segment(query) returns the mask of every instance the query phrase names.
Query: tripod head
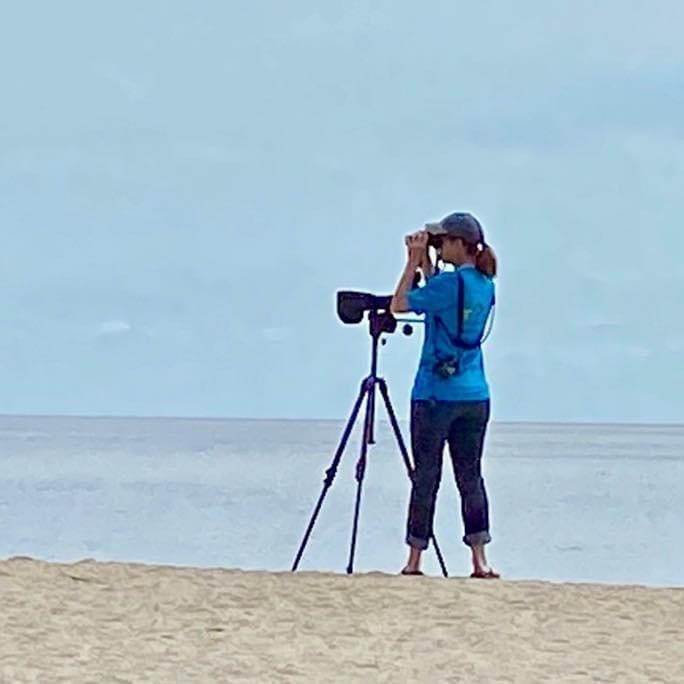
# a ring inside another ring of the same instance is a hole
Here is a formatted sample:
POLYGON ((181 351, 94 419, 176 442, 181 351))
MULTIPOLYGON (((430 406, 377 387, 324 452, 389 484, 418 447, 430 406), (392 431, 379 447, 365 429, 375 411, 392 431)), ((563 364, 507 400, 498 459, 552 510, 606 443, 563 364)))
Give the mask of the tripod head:
POLYGON ((371 337, 378 339, 383 333, 390 334, 395 332, 399 321, 403 320, 405 324, 402 329, 404 335, 411 335, 414 330, 406 319, 397 319, 390 310, 392 295, 374 295, 369 293, 356 291, 337 291, 337 313, 341 321, 346 324, 359 324, 363 319, 364 313, 368 312, 369 330, 371 337))

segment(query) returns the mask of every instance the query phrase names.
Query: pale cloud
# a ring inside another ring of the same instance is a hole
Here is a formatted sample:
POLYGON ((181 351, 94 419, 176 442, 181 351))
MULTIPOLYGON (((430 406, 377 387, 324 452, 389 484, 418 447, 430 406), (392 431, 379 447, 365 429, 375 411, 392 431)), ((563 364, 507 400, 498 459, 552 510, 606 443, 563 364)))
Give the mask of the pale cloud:
POLYGON ((97 336, 103 336, 122 335, 130 332, 132 329, 131 325, 127 322, 122 320, 109 320, 100 323, 96 329, 97 336))

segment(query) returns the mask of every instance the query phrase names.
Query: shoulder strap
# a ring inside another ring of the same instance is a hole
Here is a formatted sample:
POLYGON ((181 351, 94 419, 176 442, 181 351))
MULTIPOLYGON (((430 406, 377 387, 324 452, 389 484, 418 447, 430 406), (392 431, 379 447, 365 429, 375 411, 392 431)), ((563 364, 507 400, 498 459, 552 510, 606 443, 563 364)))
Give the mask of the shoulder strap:
POLYGON ((493 291, 490 304, 490 308, 479 336, 477 342, 469 343, 462 339, 463 324, 464 320, 465 298, 464 292, 465 288, 465 282, 462 274, 459 270, 457 273, 458 284, 457 307, 457 332, 456 337, 453 337, 439 315, 435 315, 436 322, 441 325, 450 340, 456 347, 468 350, 478 349, 488 336, 491 331, 491 324, 489 331, 485 332, 488 320, 493 324, 493 320, 488 317, 495 305, 495 294, 493 291))

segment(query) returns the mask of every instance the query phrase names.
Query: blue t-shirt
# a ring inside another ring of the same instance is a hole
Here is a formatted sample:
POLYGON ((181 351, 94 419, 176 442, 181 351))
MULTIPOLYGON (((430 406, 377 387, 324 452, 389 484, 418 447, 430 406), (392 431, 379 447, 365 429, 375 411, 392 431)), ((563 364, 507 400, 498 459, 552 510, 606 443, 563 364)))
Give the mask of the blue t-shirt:
MULTIPOLYGON (((418 314, 425 314, 425 328, 423 345, 419 364, 412 391, 412 400, 465 401, 483 401, 490 398, 489 386, 486 378, 481 348, 463 349, 454 344, 448 337, 457 338, 458 316, 459 277, 457 271, 441 273, 428 279, 424 286, 411 290, 408 295, 409 310, 418 314), (434 372, 435 363, 446 358, 458 360, 459 372, 447 379, 434 372), (438 325, 437 316, 441 319, 443 325, 438 325)), ((462 340, 470 344, 478 341, 482 333, 492 306, 494 294, 494 282, 470 264, 458 268, 464 282, 464 307, 462 340)))

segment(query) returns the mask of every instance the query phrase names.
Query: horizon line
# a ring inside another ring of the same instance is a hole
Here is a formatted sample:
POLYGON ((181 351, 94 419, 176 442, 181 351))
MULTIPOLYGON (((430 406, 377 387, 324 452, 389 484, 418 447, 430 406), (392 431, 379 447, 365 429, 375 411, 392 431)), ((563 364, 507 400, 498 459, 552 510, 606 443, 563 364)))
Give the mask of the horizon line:
MULTIPOLYGON (((32 418, 45 419, 135 420, 204 421, 287 422, 328 422, 343 423, 348 420, 348 416, 338 417, 279 417, 275 416, 265 417, 253 417, 234 415, 201 415, 113 414, 42 413, 8 413, 0 412, 0 419, 28 419, 32 418)), ((492 419, 490 424, 497 425, 533 425, 605 427, 679 428, 684 428, 684 423, 649 421, 637 421, 567 420, 559 419, 549 420, 529 419, 492 419)), ((390 420, 385 417, 376 417, 376 421, 384 423, 390 420)), ((404 422, 409 419, 397 417, 398 422, 404 422)))

